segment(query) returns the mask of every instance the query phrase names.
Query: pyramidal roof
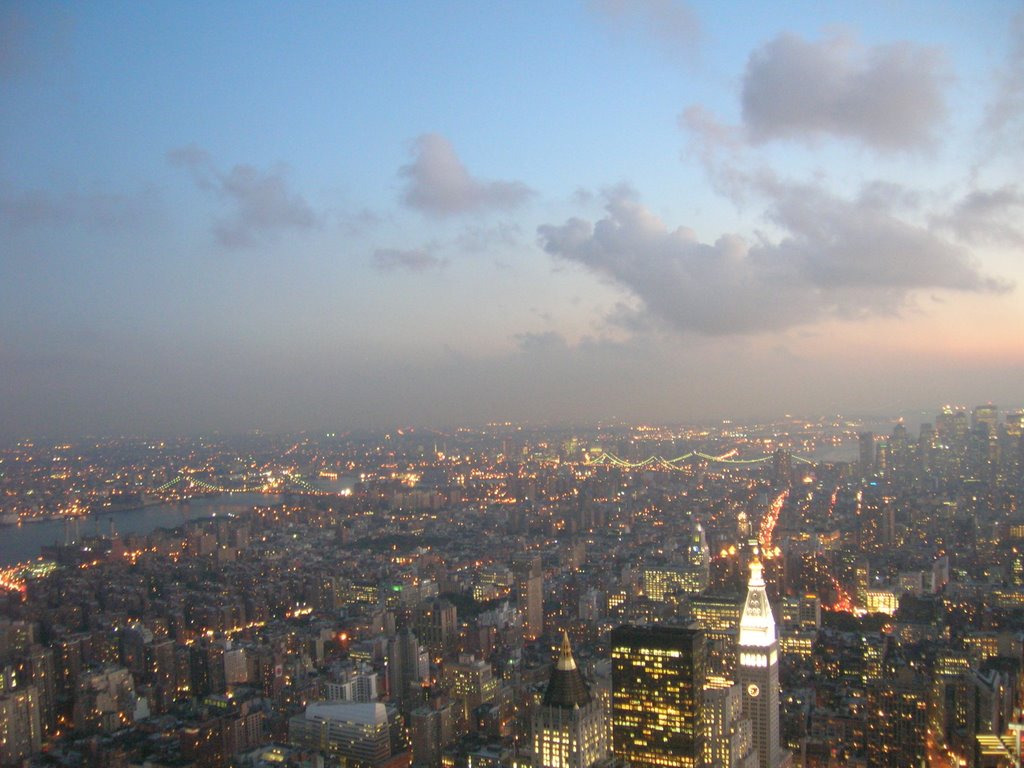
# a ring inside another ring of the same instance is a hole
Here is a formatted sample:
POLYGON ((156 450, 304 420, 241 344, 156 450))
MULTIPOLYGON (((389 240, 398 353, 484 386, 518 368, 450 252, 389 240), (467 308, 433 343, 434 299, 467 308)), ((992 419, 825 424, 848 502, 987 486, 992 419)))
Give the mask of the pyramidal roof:
POLYGON ((583 707, 591 701, 589 689, 577 665, 573 656, 567 633, 563 630, 563 637, 560 655, 552 671, 542 702, 544 706, 572 709, 578 706, 583 707))

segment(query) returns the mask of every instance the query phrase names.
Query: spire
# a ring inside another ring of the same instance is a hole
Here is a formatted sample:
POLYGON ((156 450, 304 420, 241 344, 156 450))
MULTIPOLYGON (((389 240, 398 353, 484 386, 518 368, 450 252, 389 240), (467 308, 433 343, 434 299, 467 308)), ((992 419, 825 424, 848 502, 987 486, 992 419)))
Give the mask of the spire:
POLYGON ((760 560, 759 555, 759 548, 756 544, 753 548, 753 558, 749 566, 751 574, 748 584, 748 592, 751 587, 756 587, 765 588, 765 583, 763 577, 763 565, 760 560))
POLYGON ((739 645, 756 646, 768 646, 776 642, 776 631, 774 619, 767 596, 763 574, 763 566, 759 557, 758 550, 755 546, 750 567, 750 576, 747 595, 744 605, 740 622, 739 645))
POLYGON ((544 706, 572 709, 587 705, 591 700, 589 689, 575 661, 567 633, 563 630, 563 636, 560 655, 552 670, 551 676, 542 701, 544 706))
POLYGON ((563 635, 560 656, 556 665, 556 669, 562 671, 569 671, 576 670, 577 668, 573 655, 567 631, 563 629, 563 635))

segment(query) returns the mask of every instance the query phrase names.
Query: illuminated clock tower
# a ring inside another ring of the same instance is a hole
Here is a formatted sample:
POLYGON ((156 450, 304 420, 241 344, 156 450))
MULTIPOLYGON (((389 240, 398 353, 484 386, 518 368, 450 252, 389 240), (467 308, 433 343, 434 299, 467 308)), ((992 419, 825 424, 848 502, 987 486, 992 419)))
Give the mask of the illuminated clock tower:
POLYGON ((763 567, 755 549, 754 558, 750 565, 748 591, 739 626, 737 676, 742 692, 742 712, 752 722, 753 744, 757 750, 759 768, 779 768, 789 763, 780 747, 778 645, 774 619, 767 597, 763 575, 763 567))

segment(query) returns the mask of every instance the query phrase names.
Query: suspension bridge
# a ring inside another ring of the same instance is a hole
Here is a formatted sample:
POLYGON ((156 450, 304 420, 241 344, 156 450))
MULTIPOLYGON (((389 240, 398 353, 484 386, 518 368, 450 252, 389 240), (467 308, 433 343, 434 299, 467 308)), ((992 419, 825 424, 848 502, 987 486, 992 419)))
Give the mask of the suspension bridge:
POLYGON ((323 489, 318 488, 299 475, 292 473, 286 473, 282 478, 275 478, 259 483, 246 484, 234 487, 223 485, 192 475, 181 474, 154 489, 154 493, 159 494, 175 489, 182 490, 191 487, 203 492, 224 493, 279 493, 292 489, 297 489, 303 492, 316 493, 324 493, 323 489))
MULTIPOLYGON (((755 465, 773 460, 774 455, 751 458, 736 458, 739 454, 738 449, 734 449, 717 456, 698 451, 693 451, 669 460, 657 454, 640 461, 628 461, 606 451, 585 462, 591 466, 611 466, 632 469, 648 468, 681 471, 695 461, 704 461, 728 465, 755 465)), ((789 454, 794 461, 812 465, 816 463, 814 460, 794 454, 789 454)))

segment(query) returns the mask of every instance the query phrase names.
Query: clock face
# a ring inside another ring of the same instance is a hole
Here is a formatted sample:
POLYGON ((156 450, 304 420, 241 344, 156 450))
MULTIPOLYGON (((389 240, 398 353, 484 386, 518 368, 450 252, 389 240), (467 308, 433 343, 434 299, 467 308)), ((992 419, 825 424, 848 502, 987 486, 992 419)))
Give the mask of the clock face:
POLYGON ((756 684, 752 683, 748 685, 747 690, 748 695, 752 697, 756 697, 759 695, 760 691, 759 687, 756 684))

